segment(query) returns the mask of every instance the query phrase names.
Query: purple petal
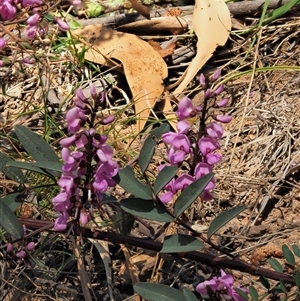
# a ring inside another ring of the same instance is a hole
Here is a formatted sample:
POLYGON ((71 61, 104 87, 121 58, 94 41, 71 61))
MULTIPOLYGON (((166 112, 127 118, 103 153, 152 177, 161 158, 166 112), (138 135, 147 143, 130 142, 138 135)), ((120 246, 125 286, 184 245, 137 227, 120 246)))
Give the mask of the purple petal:
POLYGON ((166 204, 167 203, 171 201, 172 201, 173 197, 174 194, 170 191, 168 191, 166 192, 161 194, 159 198, 160 198, 161 202, 166 204))
POLYGON ((193 111, 193 107, 192 100, 187 97, 183 97, 178 104, 178 108, 177 115, 180 120, 186 119, 186 118, 190 117, 190 113, 193 111))
POLYGON ((211 152, 215 151, 215 150, 220 148, 220 147, 219 143, 212 138, 208 137, 202 137, 198 142, 198 146, 200 151, 204 156, 211 152))
POLYGON ((216 103, 216 106, 220 108, 224 107, 228 104, 229 100, 228 98, 225 98, 216 103))

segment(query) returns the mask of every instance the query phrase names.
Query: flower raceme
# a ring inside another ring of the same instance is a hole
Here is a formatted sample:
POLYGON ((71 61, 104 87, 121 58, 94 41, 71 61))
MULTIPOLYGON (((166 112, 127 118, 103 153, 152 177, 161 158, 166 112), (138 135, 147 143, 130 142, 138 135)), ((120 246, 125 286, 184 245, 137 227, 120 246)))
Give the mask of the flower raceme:
MULTIPOLYGON (((169 132, 162 135, 163 142, 168 146, 167 155, 170 165, 175 165, 179 166, 186 160, 193 160, 195 164, 193 175, 185 174, 178 177, 170 181, 165 187, 165 191, 161 194, 160 199, 163 203, 167 203, 171 201, 174 195, 205 175, 211 173, 215 164, 221 161, 222 156, 219 152, 220 148, 219 140, 222 138, 224 131, 222 123, 227 123, 231 121, 231 116, 223 115, 219 114, 210 116, 215 120, 205 126, 205 129, 196 143, 192 142, 189 137, 190 125, 187 121, 189 118, 194 117, 198 114, 205 114, 210 108, 219 109, 223 109, 230 101, 226 98, 219 101, 215 101, 215 96, 219 95, 225 89, 222 85, 213 91, 207 87, 204 75, 200 74, 200 84, 205 90, 206 112, 203 112, 203 106, 193 106, 192 100, 184 96, 178 104, 177 116, 179 120, 177 124, 177 133, 169 132)), ((212 179, 201 194, 200 196, 202 200, 210 200, 213 198, 211 193, 216 181, 212 179)), ((216 71, 211 80, 214 81, 220 76, 220 71, 216 71)), ((160 170, 164 167, 159 167, 160 170)))
MULTIPOLYGON (((83 225, 87 224, 90 218, 93 213, 85 209, 92 207, 100 207, 103 193, 105 193, 109 187, 113 187, 116 184, 112 178, 118 173, 118 165, 113 159, 113 150, 106 142, 108 137, 98 134, 93 126, 93 121, 90 115, 104 100, 95 93, 91 94, 95 104, 93 108, 85 97, 81 89, 76 91, 75 106, 68 111, 66 115, 67 126, 70 136, 61 140, 60 143, 62 147, 61 155, 64 163, 62 169, 62 175, 58 182, 60 189, 60 193, 54 197, 52 201, 55 210, 59 213, 59 217, 56 219, 54 228, 58 231, 62 231, 66 228, 69 218, 73 216, 77 220, 83 225)), ((106 122, 113 122, 114 118, 106 117, 98 123, 102 123, 105 118, 106 122)), ((91 92, 95 90, 94 86, 91 86, 91 92)))

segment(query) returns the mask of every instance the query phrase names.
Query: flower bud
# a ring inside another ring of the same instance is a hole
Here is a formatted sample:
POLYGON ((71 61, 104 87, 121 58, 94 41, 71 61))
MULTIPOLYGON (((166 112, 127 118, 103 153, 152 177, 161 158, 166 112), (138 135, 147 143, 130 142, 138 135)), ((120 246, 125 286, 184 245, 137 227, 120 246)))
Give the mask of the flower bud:
POLYGON ((80 214, 79 221, 82 226, 86 226, 89 220, 86 210, 83 208, 82 210, 81 208, 80 214))
POLYGON ((221 100, 217 102, 216 101, 216 106, 214 107, 219 107, 220 108, 224 107, 228 104, 229 100, 230 99, 226 98, 221 100))
POLYGON ((215 81, 220 77, 221 73, 221 70, 219 69, 217 69, 213 74, 211 78, 213 80, 211 81, 215 81))
POLYGON ((3 49, 6 45, 6 40, 4 38, 0 38, 0 49, 3 49))
POLYGON ((207 89, 205 92, 205 99, 208 99, 212 97, 212 93, 210 89, 207 89))
POLYGON ((214 119, 220 122, 224 123, 228 123, 232 120, 232 116, 226 115, 217 115, 213 117, 215 118, 214 119))
POLYGON ((28 25, 33 26, 37 25, 40 17, 40 15, 36 13, 35 14, 28 18, 28 20, 26 21, 28 25))
POLYGON ((221 94, 223 92, 224 88, 224 86, 223 85, 219 85, 217 88, 217 89, 214 90, 214 94, 217 95, 221 94))
POLYGON ((29 251, 33 251, 35 247, 35 243, 33 242, 29 242, 26 247, 27 250, 29 251))
POLYGON ((16 257, 18 257, 20 259, 24 259, 26 256, 27 255, 25 251, 23 250, 19 251, 17 254, 16 252, 16 257))
POLYGON ((55 21, 56 21, 58 25, 60 30, 63 31, 68 31, 70 28, 68 24, 66 22, 59 18, 56 18, 55 21))
POLYGON ((102 119, 100 123, 103 125, 106 125, 111 123, 115 120, 115 116, 113 115, 109 115, 109 116, 103 119, 103 121, 102 119))
POLYGON ((12 244, 10 243, 7 244, 6 252, 8 253, 12 253, 14 248, 12 244))
POLYGON ((199 77, 199 81, 200 85, 204 88, 206 87, 206 81, 205 76, 201 73, 199 77))

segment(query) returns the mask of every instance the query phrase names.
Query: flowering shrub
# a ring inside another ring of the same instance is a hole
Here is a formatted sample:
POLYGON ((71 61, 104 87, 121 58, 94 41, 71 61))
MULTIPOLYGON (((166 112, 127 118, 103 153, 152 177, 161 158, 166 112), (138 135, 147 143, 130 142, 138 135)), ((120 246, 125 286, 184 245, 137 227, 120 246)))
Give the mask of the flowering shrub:
MULTIPOLYGON (((93 213, 93 208, 99 208, 101 205, 102 197, 109 187, 113 187, 117 183, 112 179, 118 172, 118 165, 113 159, 113 151, 111 147, 106 144, 107 137, 96 132, 95 125, 97 125, 93 112, 97 112, 99 108, 104 107, 104 95, 98 95, 94 86, 92 84, 91 91, 93 102, 92 105, 79 88, 76 92, 76 96, 74 100, 75 106, 68 111, 66 115, 68 130, 71 136, 63 139, 60 142, 62 148, 61 155, 64 162, 62 169, 62 174, 58 184, 61 189, 60 193, 52 200, 55 210, 61 215, 56 219, 54 228, 59 231, 64 230, 71 215, 85 227, 93 213)), ((114 121, 114 116, 108 116, 98 122, 106 125, 114 121)))

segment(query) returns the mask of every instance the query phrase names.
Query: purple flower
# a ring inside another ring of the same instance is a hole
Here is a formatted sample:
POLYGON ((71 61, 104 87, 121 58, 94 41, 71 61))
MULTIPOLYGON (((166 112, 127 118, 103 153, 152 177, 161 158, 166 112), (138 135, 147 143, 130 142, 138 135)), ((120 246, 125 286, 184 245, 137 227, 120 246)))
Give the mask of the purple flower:
POLYGON ((112 187, 116 184, 114 180, 111 178, 114 177, 118 172, 118 167, 117 163, 111 160, 108 160, 108 162, 100 164, 95 174, 95 179, 93 185, 94 189, 98 192, 102 192, 102 193, 107 191, 108 187, 112 187))
MULTIPOLYGON (((222 269, 221 271, 221 276, 217 277, 213 277, 211 280, 207 280, 197 285, 196 290, 196 291, 200 293, 201 295, 206 296, 208 295, 208 288, 207 290, 208 286, 212 292, 222 294, 225 300, 245 301, 245 299, 239 295, 238 294, 233 288, 234 280, 233 276, 225 273, 222 269)), ((241 288, 245 293, 248 293, 248 290, 241 288)))
POLYGON ((212 138, 221 139, 224 131, 222 126, 215 122, 211 122, 206 128, 206 133, 212 138))
POLYGON ((201 105, 194 108, 194 107, 192 103, 192 100, 187 97, 183 97, 178 104, 177 117, 178 115, 179 120, 183 120, 192 117, 194 117, 196 113, 200 112, 202 109, 201 105))
POLYGON ((167 203, 171 201, 172 201, 173 196, 176 194, 177 190, 175 186, 175 179, 172 179, 164 188, 165 192, 160 195, 160 199, 162 203, 167 203))
POLYGON ((168 156, 169 162, 173 165, 175 165, 184 161, 185 157, 190 151, 190 142, 186 135, 182 134, 177 134, 174 138, 171 144, 171 148, 168 151, 168 156))
POLYGON ((199 138, 198 145, 199 149, 203 156, 206 156, 207 154, 212 152, 220 148, 220 147, 219 143, 212 138, 208 137, 204 137, 200 139, 199 138))
POLYGON ((108 116, 102 120, 101 121, 100 123, 103 125, 106 125, 111 123, 115 120, 115 116, 114 115, 110 115, 108 116))
POLYGON ((183 190, 193 183, 195 179, 190 175, 188 174, 182 174, 176 179, 175 184, 176 190, 183 190))
POLYGON ((57 231, 64 231, 66 229, 68 220, 69 218, 69 216, 65 211, 61 216, 56 219, 54 225, 54 229, 57 231))
POLYGON ((177 115, 180 120, 183 120, 190 117, 191 112, 192 114, 193 108, 192 100, 187 97, 183 97, 178 104, 178 108, 177 115))
POLYGON ((208 153, 205 157, 204 159, 206 163, 208 163, 210 165, 214 165, 221 161, 222 157, 222 155, 217 153, 211 154, 213 153, 208 153))
POLYGON ((68 124, 68 130, 72 133, 74 133, 78 131, 84 124, 87 119, 87 116, 84 114, 82 110, 81 110, 77 107, 73 107, 68 111, 66 115, 66 119, 68 124))
POLYGON ((9 1, 4 1, 0 7, 0 14, 2 18, 2 19, 6 20, 10 20, 14 18, 16 14, 16 7, 12 5, 9 1))

